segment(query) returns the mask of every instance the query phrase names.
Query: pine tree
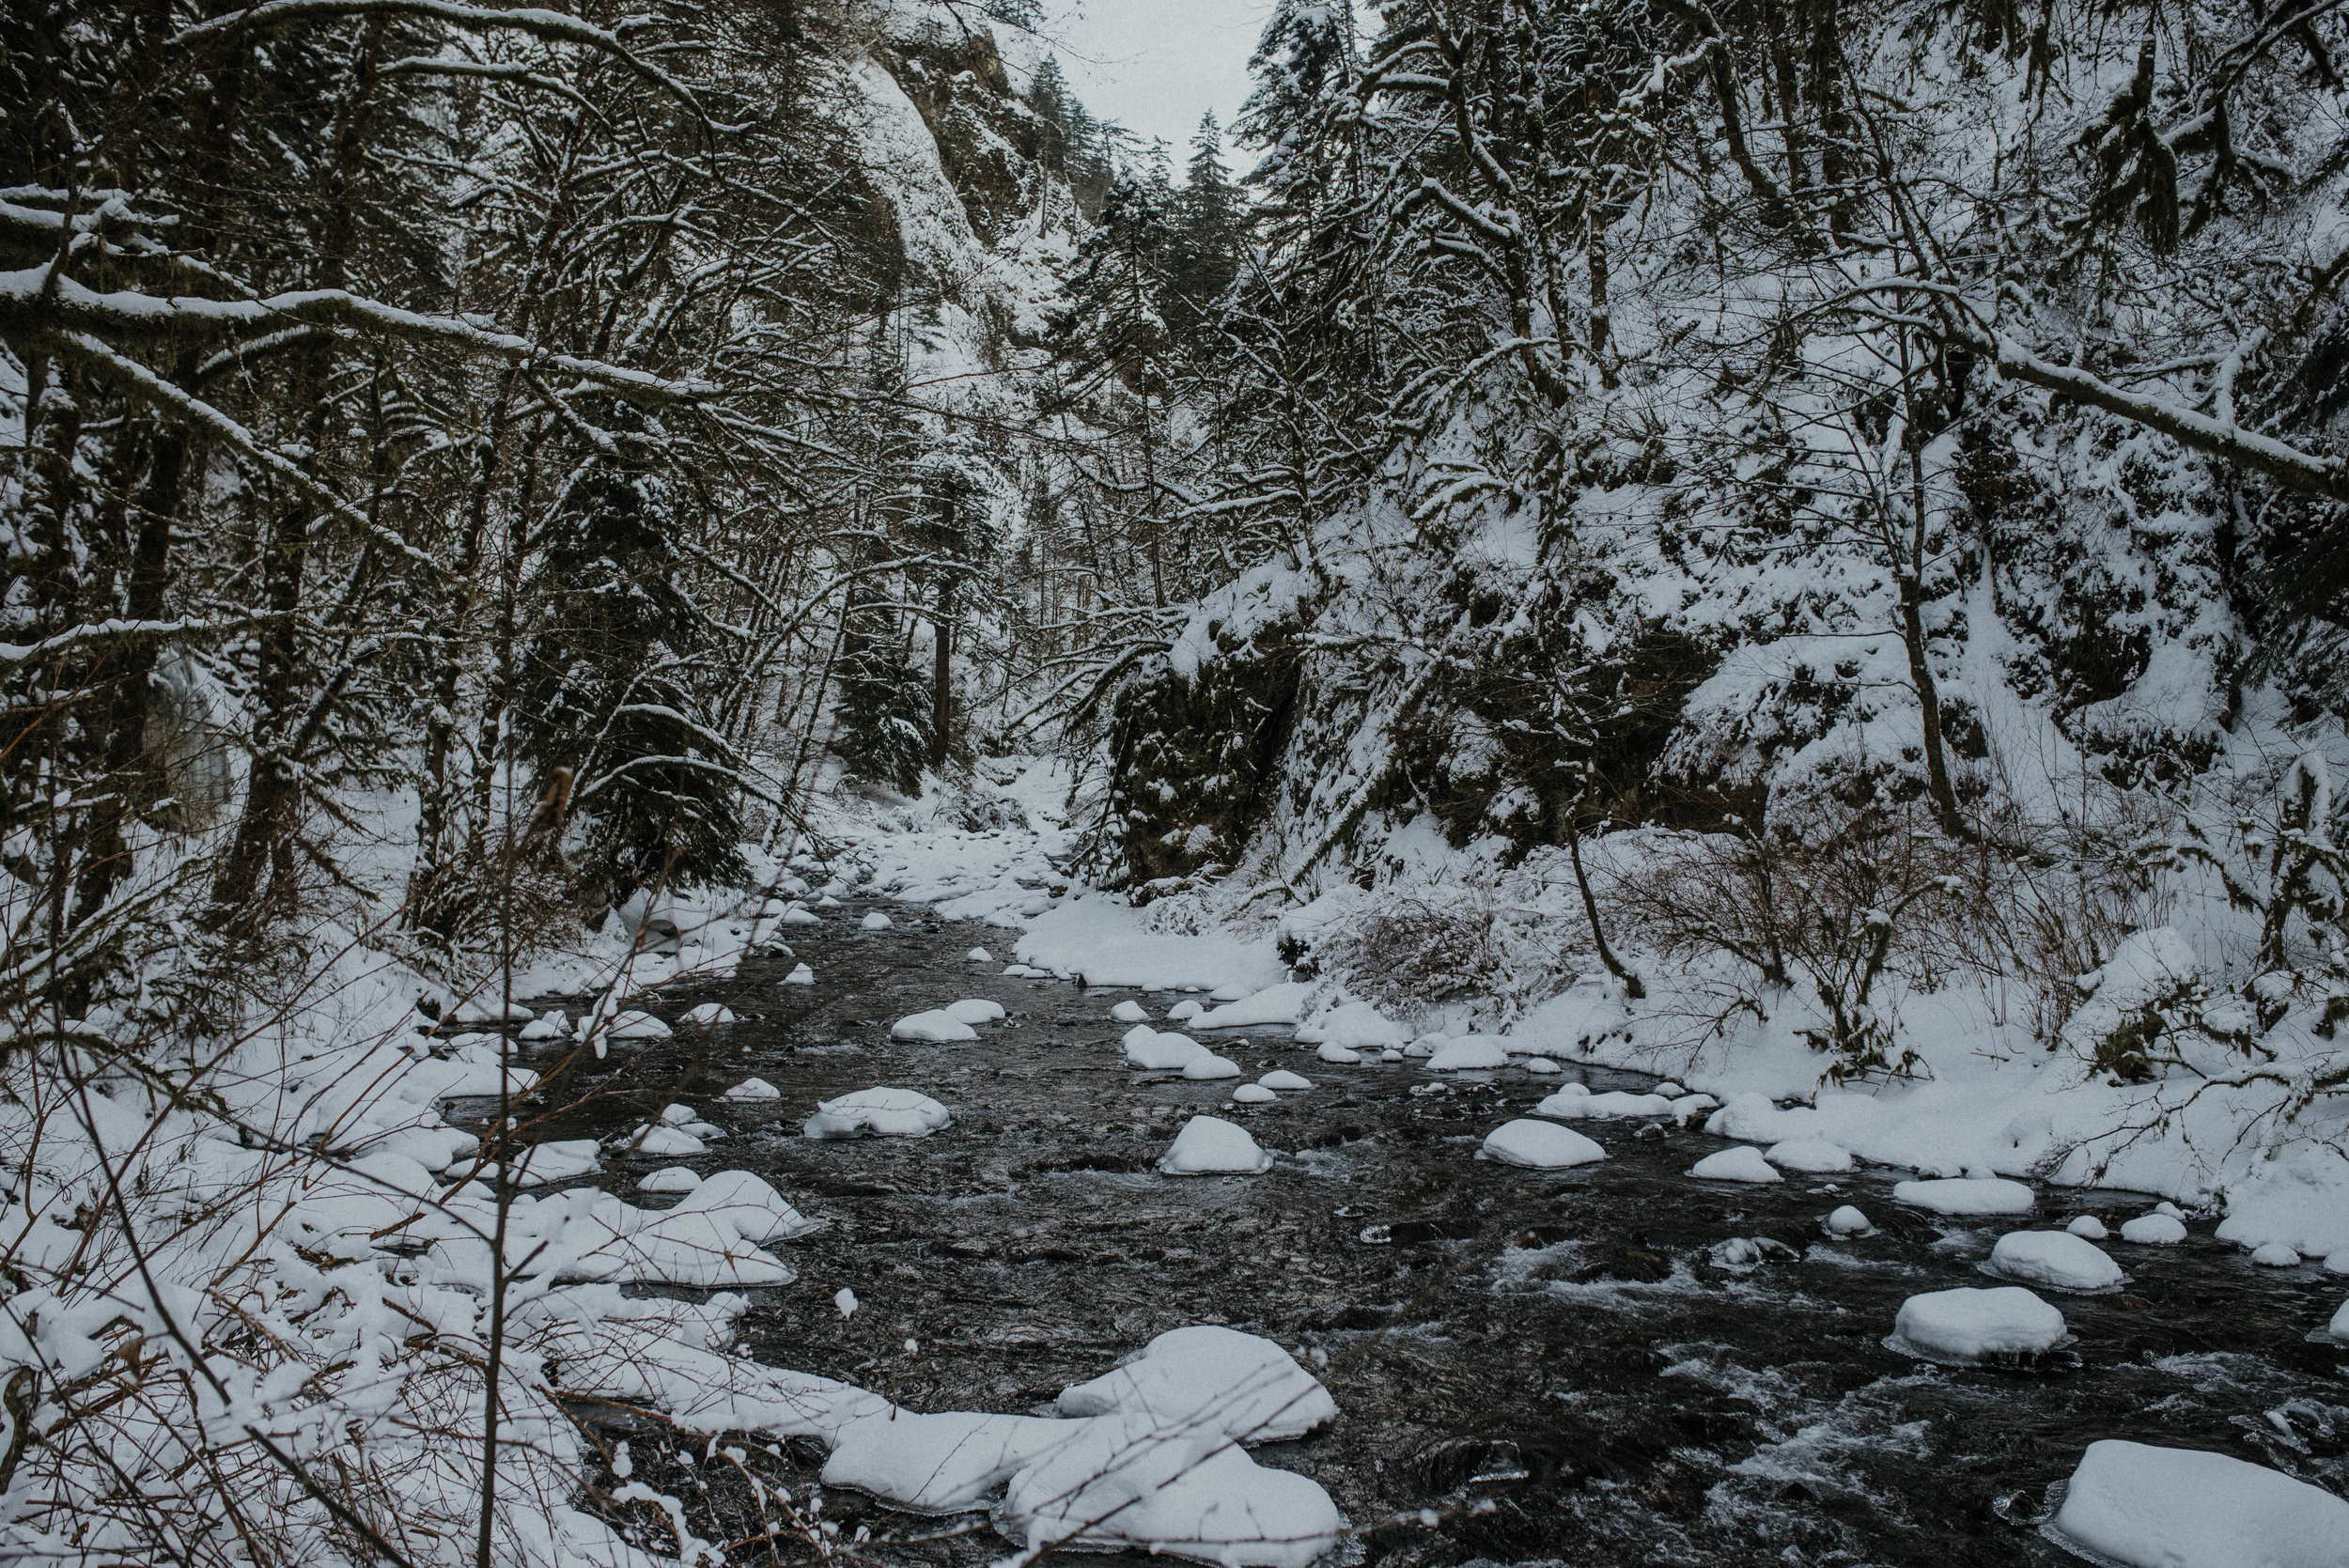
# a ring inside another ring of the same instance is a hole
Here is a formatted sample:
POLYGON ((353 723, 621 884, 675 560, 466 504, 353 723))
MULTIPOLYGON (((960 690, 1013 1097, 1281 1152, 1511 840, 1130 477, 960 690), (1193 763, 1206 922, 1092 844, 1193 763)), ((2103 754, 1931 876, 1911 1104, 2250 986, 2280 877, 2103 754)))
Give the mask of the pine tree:
POLYGON ((1179 231, 1170 267, 1169 323, 1176 337, 1188 346, 1195 345, 1217 303, 1237 275, 1244 243, 1244 198, 1232 180, 1223 158, 1221 128, 1212 111, 1204 116, 1192 141, 1184 187, 1176 203, 1179 231))

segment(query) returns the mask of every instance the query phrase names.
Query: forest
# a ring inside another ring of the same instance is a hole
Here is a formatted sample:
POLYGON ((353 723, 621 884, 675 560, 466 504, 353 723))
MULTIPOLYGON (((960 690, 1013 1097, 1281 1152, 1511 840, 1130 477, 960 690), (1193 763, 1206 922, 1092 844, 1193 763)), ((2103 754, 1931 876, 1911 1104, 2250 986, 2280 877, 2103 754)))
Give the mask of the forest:
MULTIPOLYGON (((2349 1227, 2349 5, 2320 0, 1268 0, 1243 111, 1173 148, 1087 109, 1037 0, 13 0, 0 26, 0 1555, 81 1563, 1030 1562, 1054 1549, 1149 1549, 1246 1568, 1535 1560, 2248 1563, 2146 1504, 2099 1523, 2052 1494, 2026 1545, 1987 1502, 1910 1548, 1889 1523, 1925 1481, 1849 1483, 1878 1522, 1766 1523, 1726 1502, 1750 1446, 1666 1485, 1679 1436, 1403 1486, 1352 1451, 1258 1466, 1244 1448, 1323 1432, 1425 1294, 1315 1300, 1284 1327, 1226 1301, 1058 1399, 1066 1445, 983 1426, 875 1437, 903 1406, 1029 1407, 989 1381, 902 1385, 941 1323, 857 1313, 887 1274, 851 1239, 910 1233, 997 1178, 910 1172, 912 1139, 1003 1133, 1031 1184, 1087 1171, 1327 1180, 1267 1073, 1237 1155, 1069 1153, 1152 1113, 988 1110, 901 1052, 1089 1004, 1102 1059, 1233 1115, 1193 1033, 1247 1029, 1398 1117, 1461 1114, 1459 1093, 1596 1090, 1508 1127, 1648 1117, 1632 1160, 1695 1134, 1751 1142, 1756 1184, 1867 1165, 1935 1184, 2134 1193, 2201 1232, 2119 1297, 2168 1311, 2161 1268, 2276 1263, 2260 1312, 2339 1348, 2349 1227), (1583 1534, 1492 1536, 1521 1481, 1583 1534), (780 1139, 896 1163, 823 1187, 780 1139), (1600 1525, 1601 1494, 1630 1475, 1652 1516, 1600 1525), (882 1023, 916 976, 971 993, 882 1023)), ((2281 1483, 2278 1568, 2349 1555, 2339 1358, 2203 1416, 2281 1483)), ((2112 1413, 2090 1449, 2017 1454, 2002 1498, 2083 1465, 2070 1496, 2232 1496, 2246 1482, 2087 1468, 2135 1427, 2112 1413)), ((1445 1231, 1422 1186, 1384 1209, 1310 1199, 1351 1248, 1548 1234, 1548 1214, 1445 1231)), ((1709 1287, 1773 1257, 1752 1230, 1633 1253, 1709 1287)), ((1474 1172, 1595 1161, 1494 1132, 1474 1172)), ((1821 1197, 1805 1235, 1913 1237, 1821 1197)))

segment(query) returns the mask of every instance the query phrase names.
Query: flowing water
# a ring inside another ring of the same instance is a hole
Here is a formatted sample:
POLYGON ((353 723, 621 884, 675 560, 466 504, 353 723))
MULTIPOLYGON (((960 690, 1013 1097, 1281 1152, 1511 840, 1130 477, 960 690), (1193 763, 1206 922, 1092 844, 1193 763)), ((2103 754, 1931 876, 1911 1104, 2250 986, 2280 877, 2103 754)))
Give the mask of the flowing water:
MULTIPOLYGON (((1343 1412, 1333 1428, 1256 1454, 1324 1484, 1356 1528, 1349 1557, 1371 1563, 2014 1564, 2068 1560, 2024 1525, 2090 1441, 2108 1436, 2224 1451, 2349 1492, 2349 1351, 2307 1337, 2327 1321, 2345 1285, 2314 1267, 2263 1268, 2206 1234, 2171 1249, 2107 1245, 2133 1278, 2113 1296, 2047 1293, 2077 1336, 2071 1355, 2034 1372, 1926 1366, 1883 1345, 1905 1296, 1986 1281, 1978 1266, 2009 1221, 1952 1219, 1897 1208, 1889 1171, 1734 1187, 1684 1174, 1723 1141, 1668 1124, 1578 1123, 1608 1148, 1605 1162, 1548 1174, 1476 1160, 1482 1136, 1558 1085, 1514 1069, 1438 1079, 1413 1063, 1330 1066, 1274 1029, 1207 1039, 1253 1076, 1289 1066, 1316 1086, 1253 1110, 1228 1107, 1232 1086, 1124 1067, 1109 1006, 1128 994, 1006 978, 961 955, 1006 934, 892 907, 893 930, 860 930, 861 903, 789 934, 817 986, 778 986, 792 959, 746 961, 736 978, 664 995, 659 1012, 723 1001, 742 1018, 595 1068, 608 1097, 547 1135, 609 1134, 681 1097, 731 1133, 692 1166, 755 1170, 828 1229, 781 1252, 801 1279, 756 1296, 740 1327, 758 1358, 876 1388, 913 1408, 1034 1411, 1171 1327, 1221 1323, 1279 1340, 1328 1383, 1343 1412), (953 1126, 926 1140, 809 1141, 799 1130, 817 1099, 883 1083, 923 1090, 953 1110, 953 1126), (1187 1114, 1228 1115, 1280 1157, 1260 1177, 1163 1178, 1153 1164, 1187 1114), (998 1000, 1010 1016, 963 1046, 890 1042, 892 1020, 967 996, 998 1000), (1874 1235, 1832 1240, 1819 1220, 1845 1202, 1872 1217, 1874 1235), (782 1088, 781 1102, 745 1108, 715 1096, 753 1073, 782 1088), (862 1304, 845 1319, 832 1298, 846 1285, 862 1304)), ((639 1433, 637 1476, 687 1498, 699 1532, 754 1561, 795 1553, 759 1535, 738 1464, 712 1483, 702 1452, 639 1433)), ((881 1560, 981 1563, 1005 1549, 983 1521, 917 1521, 834 1496, 830 1516, 881 1560)), ((2150 1199, 2045 1189, 2032 1226, 2094 1211, 2115 1224, 2150 1199)), ((812 1481, 820 1452, 737 1440, 770 1485, 812 1481)), ((633 1180, 662 1160, 620 1160, 605 1181, 634 1199, 633 1180)), ((1636 1075, 1568 1068, 1596 1089, 1645 1086, 1636 1075)))

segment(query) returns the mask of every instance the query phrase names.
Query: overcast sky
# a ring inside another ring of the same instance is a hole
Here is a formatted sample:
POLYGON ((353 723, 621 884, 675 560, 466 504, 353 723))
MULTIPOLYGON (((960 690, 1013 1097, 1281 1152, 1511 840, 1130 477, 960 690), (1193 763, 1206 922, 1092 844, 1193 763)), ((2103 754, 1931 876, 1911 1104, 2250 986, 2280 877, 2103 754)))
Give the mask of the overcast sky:
MULTIPOLYGON (((1090 111, 1123 124, 1143 138, 1161 137, 1171 145, 1177 179, 1202 114, 1212 111, 1227 130, 1251 88, 1246 66, 1271 9, 1270 0, 1046 0, 1047 27, 1068 81, 1090 111)), ((1253 162, 1230 147, 1226 147, 1236 170, 1253 162)))

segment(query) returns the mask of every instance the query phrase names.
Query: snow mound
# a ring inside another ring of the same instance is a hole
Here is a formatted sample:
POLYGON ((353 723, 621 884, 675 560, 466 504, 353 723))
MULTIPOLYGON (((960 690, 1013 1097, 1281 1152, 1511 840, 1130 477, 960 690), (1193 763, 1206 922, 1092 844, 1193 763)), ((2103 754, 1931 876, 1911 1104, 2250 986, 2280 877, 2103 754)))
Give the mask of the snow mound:
POLYGON ((681 1017, 680 1022, 687 1025, 710 1026, 738 1022, 736 1016, 723 1004, 707 1002, 695 1006, 681 1017))
POLYGON ((1301 982, 1285 982, 1264 988, 1245 998, 1197 1015, 1195 1025, 1203 1030, 1297 1023, 1310 994, 1311 985, 1301 982))
POLYGON ((2117 1438, 2092 1442, 2065 1486, 2061 1505, 2042 1532, 2076 1553, 2129 1568, 2335 1568, 2349 1560, 2349 1501, 2276 1470, 2218 1452, 2149 1446, 2117 1438))
POLYGON ((1412 1032, 1384 1016, 1369 1002, 1351 1001, 1318 1015, 1299 1033, 1301 1040, 1310 1034, 1323 1041, 1360 1050, 1397 1048, 1410 1041, 1412 1032))
POLYGON ((1875 1228, 1863 1212, 1854 1205, 1840 1205, 1827 1216, 1824 1224, 1829 1234, 1839 1236, 1848 1236, 1867 1234, 1875 1228))
POLYGON ((1854 1161, 1850 1152, 1822 1139, 1801 1138, 1777 1142, 1765 1151, 1765 1157, 1772 1165, 1783 1171, 1810 1173, 1846 1172, 1853 1168, 1854 1161))
POLYGON ((623 1155, 656 1157, 676 1157, 707 1153, 707 1145, 701 1139, 680 1127, 662 1124, 652 1124, 639 1128, 619 1140, 614 1148, 623 1155))
POLYGON ((826 1485, 856 1487, 887 1500, 894 1507, 921 1514, 957 1514, 984 1506, 993 1492, 1038 1455, 1071 1439, 1070 1422, 1049 1418, 963 1412, 923 1414, 898 1410, 856 1420, 844 1428, 824 1467, 821 1479, 826 1485))
POLYGON ((1197 1114, 1189 1121, 1158 1163, 1161 1173, 1178 1175, 1231 1172, 1256 1174, 1269 1168, 1271 1160, 1243 1127, 1221 1118, 1197 1114))
POLYGON ((1423 1064, 1430 1071, 1482 1070, 1502 1068, 1510 1064, 1506 1046, 1496 1037, 1471 1035, 1448 1041, 1426 1059, 1423 1064))
POLYGON ((622 1011, 613 1017, 603 1031, 606 1037, 614 1039, 661 1039, 670 1037, 672 1032, 668 1024, 652 1015, 638 1011, 622 1011))
POLYGON ((2345 1300, 2342 1306, 2337 1311, 2328 1324, 2326 1331, 2335 1342, 2349 1345, 2349 1300, 2345 1300))
POLYGON ((1220 1326, 1191 1326, 1161 1333, 1138 1355, 1104 1375, 1063 1389, 1055 1405, 1062 1416, 1147 1415, 1160 1432, 1208 1432, 1247 1445, 1297 1438, 1337 1418, 1337 1406, 1328 1391, 1274 1341, 1220 1326))
POLYGON ((1760 1184, 1782 1182, 1784 1178, 1768 1161, 1762 1151, 1750 1145, 1740 1145, 1707 1156, 1690 1168, 1688 1174, 1702 1179, 1760 1184))
POLYGON ((1179 1022, 1194 1020, 1201 1017, 1206 1010, 1200 1002, 1191 999, 1187 999, 1172 1006, 1165 1015, 1167 1021, 1179 1022))
POLYGON ((860 923, 862 930, 876 931, 891 929, 894 924, 888 914, 879 910, 873 910, 865 915, 860 923))
POLYGON ((1536 1105, 1536 1114, 1565 1119, 1618 1119, 1640 1116, 1659 1116, 1672 1113, 1672 1101, 1661 1095, 1623 1092, 1592 1093, 1585 1084, 1566 1085, 1536 1105))
POLYGON ((1272 1091, 1257 1083, 1242 1084, 1234 1090, 1231 1098, 1233 1103, 1238 1105, 1252 1105, 1276 1102, 1279 1096, 1272 1091))
POLYGON ((902 1017, 892 1026, 890 1032, 894 1039, 931 1043, 959 1043, 976 1040, 977 1034, 971 1025, 945 1009, 935 1009, 902 1017))
POLYGON ((600 1146, 592 1139, 546 1141, 526 1146, 513 1160, 515 1177, 524 1186, 559 1182, 599 1170, 600 1146))
POLYGON ((1201 1055, 1194 1057, 1186 1063, 1182 1070, 1184 1079, 1193 1080, 1217 1080, 1242 1076, 1238 1064, 1226 1058, 1203 1051, 1201 1055))
POLYGON ((965 1025, 972 1025, 1000 1020, 1006 1017, 1005 1010, 1002 1004, 988 999, 964 999, 952 1003, 941 1011, 965 1025))
POLYGON ((781 1098, 781 1090, 761 1078, 752 1077, 729 1088, 720 1096, 722 1100, 740 1102, 772 1100, 781 1098))
POLYGON ((823 1222, 803 1216, 761 1177, 745 1171, 723 1171, 696 1184, 671 1212, 691 1211, 707 1213, 751 1243, 769 1243, 791 1239, 821 1228, 823 1222))
POLYGON ((1146 1023, 1133 1027, 1123 1036, 1121 1044, 1128 1062, 1136 1068, 1151 1071, 1182 1070, 1193 1061, 1213 1054, 1195 1041, 1178 1032, 1153 1031, 1146 1023))
POLYGON ((811 986, 815 983, 815 975, 811 967, 804 963, 800 963, 788 973, 781 984, 787 985, 811 986))
POLYGON ((2258 1265, 2285 1267, 2297 1266, 2302 1261, 2299 1253, 2287 1243, 2271 1241, 2252 1250, 2249 1261, 2258 1265))
POLYGON ((2019 1285, 1986 1288, 1961 1287, 1909 1296, 1898 1311, 1893 1336, 1886 1343, 1897 1352, 1946 1364, 1964 1365, 2024 1357, 2054 1349, 2066 1341, 2067 1327, 2060 1311, 2019 1285))
POLYGON ((1551 1075, 1563 1071, 1559 1063, 1548 1057, 1534 1056, 1523 1059, 1519 1064, 1528 1072, 1539 1075, 1551 1075))
POLYGON ((2030 1187, 2017 1182, 1992 1177, 1957 1177, 1899 1182, 1893 1188, 1893 1199, 1898 1203, 1952 1216, 1978 1216, 2028 1213, 2035 1202, 2030 1187))
POLYGON ((988 951, 983 947, 973 947, 965 955, 965 961, 974 963, 990 963, 994 960, 988 951))
POLYGON ((2078 1293, 2098 1293, 2117 1289, 2126 1279, 2117 1264, 2087 1239, 2068 1232, 2022 1231, 2002 1235, 1994 1247, 1987 1265, 1994 1273, 2028 1283, 2078 1293))
POLYGON ((794 904, 779 917, 780 924, 797 925, 811 925, 820 923, 820 917, 802 905, 794 904))
MULTIPOLYGON (((790 1284, 797 1275, 717 1214, 694 1206, 692 1192, 675 1208, 656 1214, 637 1209, 611 1196, 584 1190, 544 1201, 545 1214, 531 1217, 550 1228, 560 1223, 558 1249, 568 1257, 554 1256, 548 1268, 555 1276, 598 1281, 608 1284, 654 1283, 704 1288, 790 1284)), ((452 1276, 469 1267, 487 1268, 488 1248, 478 1243, 439 1243, 428 1257, 428 1272, 437 1255, 452 1276)))
POLYGON ((1333 1042, 1327 1042, 1317 1047, 1316 1055, 1318 1060, 1335 1064, 1359 1064, 1362 1060, 1362 1054, 1359 1051, 1333 1042))
POLYGON ((1312 1082, 1299 1074, 1283 1069, 1276 1069, 1260 1077, 1256 1083, 1268 1089, 1279 1091, 1299 1091, 1313 1089, 1312 1082))
POLYGON ((1522 1118, 1508 1122, 1486 1136, 1480 1149, 1481 1156, 1508 1164, 1535 1169, 1559 1169, 1605 1159, 1605 1150, 1590 1138, 1551 1122, 1522 1118))
POLYGON ((2092 1242, 2107 1239, 2110 1233, 2097 1216, 2083 1214, 2074 1218, 2065 1227, 2067 1233, 2092 1242))
POLYGON ((1111 1017, 1114 1021, 1130 1024, 1139 1024, 1148 1021, 1149 1015, 1138 1001, 1128 999, 1118 1002, 1111 1010, 1111 1017))
POLYGON ((658 1193, 689 1192, 701 1184, 704 1178, 687 1167, 666 1167, 649 1173, 637 1183, 640 1190, 658 1193))
POLYGON ((804 1136, 818 1139, 848 1138, 868 1132, 880 1136, 923 1137, 949 1124, 949 1113, 940 1102, 911 1090, 883 1087, 857 1091, 830 1101, 819 1102, 817 1113, 804 1124, 804 1136))
POLYGON ((2122 1241, 2140 1245, 2178 1245, 2187 1238, 2186 1227, 2173 1216, 2154 1213, 2133 1219, 2121 1225, 2120 1234, 2122 1241))

